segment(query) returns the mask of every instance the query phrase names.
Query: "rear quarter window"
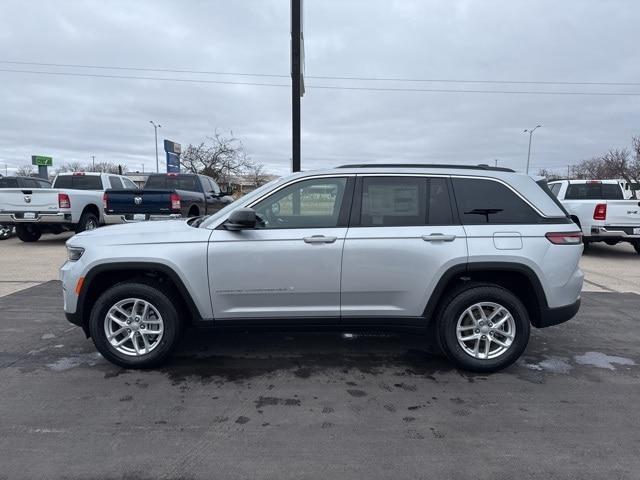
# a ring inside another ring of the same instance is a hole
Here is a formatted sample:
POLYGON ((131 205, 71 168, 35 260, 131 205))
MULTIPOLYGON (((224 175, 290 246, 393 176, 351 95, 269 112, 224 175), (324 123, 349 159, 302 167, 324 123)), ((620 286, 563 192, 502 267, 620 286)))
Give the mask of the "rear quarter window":
POLYGON ((482 224, 539 224, 542 218, 524 201, 508 187, 494 180, 457 178, 453 178, 454 191, 462 223, 471 225, 482 224))

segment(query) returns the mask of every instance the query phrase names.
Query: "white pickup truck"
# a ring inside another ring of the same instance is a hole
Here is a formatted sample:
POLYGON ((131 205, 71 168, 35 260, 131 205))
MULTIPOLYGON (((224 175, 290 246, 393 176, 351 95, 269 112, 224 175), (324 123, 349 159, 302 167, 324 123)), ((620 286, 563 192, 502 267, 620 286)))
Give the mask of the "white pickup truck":
POLYGON ((621 242, 630 242, 640 255, 640 201, 636 199, 625 199, 624 191, 618 180, 562 180, 549 182, 548 186, 568 212, 572 220, 582 229, 585 247, 591 242, 603 241, 611 246, 621 242))
POLYGON ((18 188, 0 189, 0 224, 12 224, 16 226, 16 234, 23 242, 36 242, 44 232, 58 234, 68 230, 78 232, 94 229, 107 223, 120 223, 120 218, 105 216, 102 209, 104 191, 109 189, 138 188, 131 180, 123 176, 113 174, 85 172, 76 172, 72 173, 60 173, 55 179, 51 188, 42 188, 36 189, 18 188))

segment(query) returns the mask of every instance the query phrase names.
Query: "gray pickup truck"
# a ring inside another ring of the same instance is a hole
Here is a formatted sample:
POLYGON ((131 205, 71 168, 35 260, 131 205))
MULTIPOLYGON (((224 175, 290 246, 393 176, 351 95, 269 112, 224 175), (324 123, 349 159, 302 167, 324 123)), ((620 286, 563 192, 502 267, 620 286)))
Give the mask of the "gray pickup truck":
POLYGON ((214 180, 208 176, 192 174, 167 173, 150 175, 143 189, 135 191, 127 190, 110 190, 104 194, 104 214, 110 217, 120 216, 124 223, 150 220, 158 220, 185 217, 195 217, 215 213, 234 200, 227 192, 223 192, 214 180))

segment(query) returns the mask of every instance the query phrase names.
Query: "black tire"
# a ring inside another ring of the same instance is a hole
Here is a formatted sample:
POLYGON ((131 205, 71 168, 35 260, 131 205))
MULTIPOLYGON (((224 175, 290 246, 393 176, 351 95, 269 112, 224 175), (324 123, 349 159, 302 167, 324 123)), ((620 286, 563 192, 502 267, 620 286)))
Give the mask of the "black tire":
POLYGON ((605 243, 610 246, 614 246, 618 244, 620 242, 616 240, 605 240, 605 243))
POLYGON ((81 216, 79 223, 77 224, 75 232, 80 233, 89 230, 93 230, 100 227, 99 220, 93 213, 89 212, 84 212, 81 216))
POLYGON ((16 227, 16 234, 21 241, 29 243, 38 241, 41 237, 42 233, 40 229, 37 225, 25 224, 17 224, 16 227))
POLYGON ((180 315, 175 306, 180 302, 173 301, 171 294, 154 285, 132 281, 117 284, 110 288, 101 295, 92 308, 89 320, 89 328, 90 334, 97 349, 107 360, 121 367, 142 369, 155 367, 163 363, 173 352, 180 339, 183 327, 180 315), (109 342, 105 328, 105 318, 110 309, 120 301, 132 298, 141 299, 150 303, 159 313, 162 318, 164 330, 163 336, 157 346, 148 353, 137 356, 128 355, 119 351, 109 342))
POLYGON ((640 253, 640 241, 634 241, 632 244, 635 250, 639 255, 640 253))
POLYGON ((8 239, 12 236, 13 230, 13 226, 11 225, 0 225, 0 240, 4 240, 8 239))
POLYGON ((200 215, 199 210, 198 208, 194 206, 195 207, 191 207, 188 213, 188 217, 197 217, 200 215))
POLYGON ((530 334, 530 322, 527 310, 520 300, 511 291, 496 285, 475 283, 467 286, 462 290, 458 290, 444 302, 437 321, 437 333, 440 346, 447 357, 458 367, 464 370, 488 373, 503 369, 514 363, 521 355, 527 346, 530 334), (490 302, 498 304, 507 309, 513 319, 515 326, 515 336, 509 348, 496 358, 483 359, 477 358, 466 352, 458 342, 457 333, 457 321, 467 308, 481 302, 490 302))

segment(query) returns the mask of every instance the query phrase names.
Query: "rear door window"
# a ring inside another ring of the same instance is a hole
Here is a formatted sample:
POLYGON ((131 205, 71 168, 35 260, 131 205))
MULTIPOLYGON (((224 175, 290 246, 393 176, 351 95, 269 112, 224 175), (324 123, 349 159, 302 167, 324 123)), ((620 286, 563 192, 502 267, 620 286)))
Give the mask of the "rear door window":
POLYGON ((359 220, 353 224, 365 227, 420 226, 431 225, 449 225, 453 223, 453 218, 447 178, 405 177, 392 176, 394 177, 363 177, 359 202, 361 206, 359 220))
POLYGON ((471 225, 482 224, 533 224, 540 223, 540 217, 531 206, 505 185, 494 180, 484 179, 453 178, 453 184, 460 217, 463 223, 471 225))
POLYGON ((120 178, 115 176, 109 176, 109 180, 110 186, 113 189, 122 189, 123 187, 122 182, 120 178))

